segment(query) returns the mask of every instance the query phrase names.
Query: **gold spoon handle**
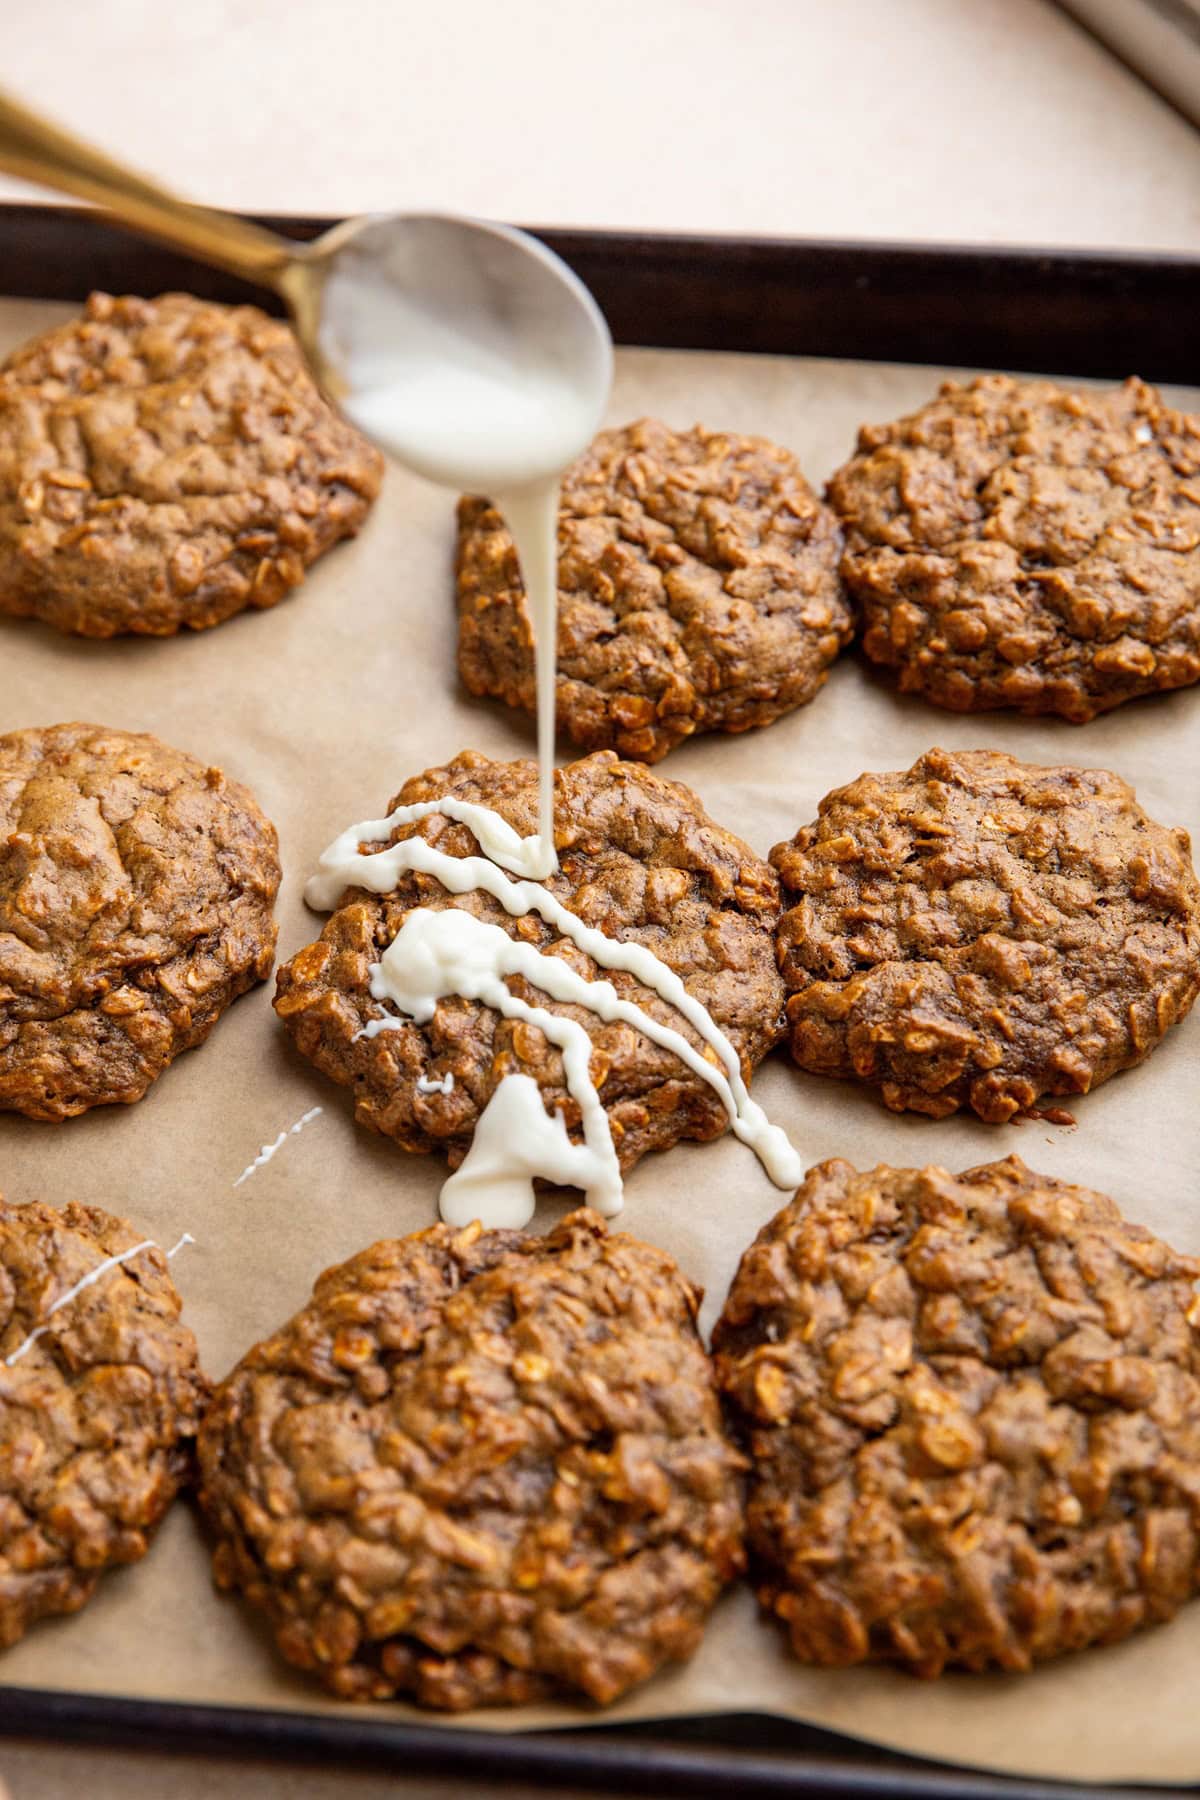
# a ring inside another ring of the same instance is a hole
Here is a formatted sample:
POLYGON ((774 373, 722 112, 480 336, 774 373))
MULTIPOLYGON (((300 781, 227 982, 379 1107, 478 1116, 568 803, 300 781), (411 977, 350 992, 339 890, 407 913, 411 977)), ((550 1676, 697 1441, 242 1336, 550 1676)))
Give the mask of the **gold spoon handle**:
POLYGON ((70 193, 105 208, 123 225, 161 240, 206 263, 213 264, 258 284, 280 289, 284 272, 303 247, 237 217, 187 203, 67 132, 45 120, 0 90, 0 168, 18 177, 70 193))

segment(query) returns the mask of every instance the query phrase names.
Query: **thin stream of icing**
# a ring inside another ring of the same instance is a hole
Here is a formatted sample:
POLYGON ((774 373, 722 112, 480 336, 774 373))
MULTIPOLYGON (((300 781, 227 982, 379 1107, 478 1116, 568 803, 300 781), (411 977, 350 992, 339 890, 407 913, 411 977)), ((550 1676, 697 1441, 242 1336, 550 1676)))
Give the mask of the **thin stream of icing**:
MULTIPOLYGON (((47 1311, 43 1320, 5 1360, 5 1367, 12 1367, 23 1358, 38 1340, 50 1330, 50 1320, 63 1308, 114 1269, 123 1265, 141 1253, 160 1247, 152 1240, 144 1240, 126 1251, 106 1259, 58 1298, 47 1311)), ((173 1248, 165 1254, 169 1262, 186 1246, 197 1242, 190 1233, 184 1232, 173 1248)))
POLYGON ((536 879, 543 879, 558 868, 553 829, 553 780, 556 712, 557 597, 557 527, 560 484, 555 480, 510 491, 496 501, 513 538, 517 553, 534 640, 539 780, 538 834, 535 840, 523 840, 530 848, 530 860, 524 872, 536 879))

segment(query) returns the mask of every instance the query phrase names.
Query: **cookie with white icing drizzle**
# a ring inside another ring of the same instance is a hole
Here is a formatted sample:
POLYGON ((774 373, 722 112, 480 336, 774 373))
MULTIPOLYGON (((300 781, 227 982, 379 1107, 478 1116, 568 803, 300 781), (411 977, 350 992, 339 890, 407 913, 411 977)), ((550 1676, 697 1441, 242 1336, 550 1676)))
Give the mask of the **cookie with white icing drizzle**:
POLYGON ((142 1231, 94 1207, 70 1204, 60 1210, 37 1201, 19 1207, 0 1200, 0 1648, 14 1644, 39 1618, 78 1611, 91 1596, 104 1569, 139 1560, 190 1470, 191 1448, 208 1394, 193 1335, 180 1319, 181 1303, 168 1271, 168 1255, 142 1231))
MULTIPOLYGON (((453 1167, 465 1157, 483 1114, 507 1075, 529 1078, 506 1088, 527 1126, 538 1121, 528 1104, 533 1083, 546 1124, 566 1141, 567 1181, 571 1145, 610 1136, 619 1207, 619 1178, 647 1151, 720 1134, 731 1117, 730 1077, 739 1089, 780 1036, 783 993, 771 943, 780 905, 775 874, 743 842, 711 821, 692 792, 606 751, 556 771, 555 834, 560 868, 535 890, 560 906, 556 923, 531 910, 509 911, 494 894, 472 884, 455 894, 432 872, 368 866, 370 852, 418 838, 439 858, 474 859, 472 875, 481 874, 481 844, 470 826, 439 811, 400 823, 363 846, 361 885, 338 895, 336 874, 311 898, 337 908, 318 941, 297 953, 280 972, 275 1005, 298 1048, 324 1072, 355 1090, 357 1119, 413 1152, 444 1148, 453 1167), (406 928, 432 940, 428 918, 449 909, 468 915, 487 937, 499 929, 513 942, 501 979, 514 1004, 509 1017, 481 998, 442 989, 424 1019, 395 1004, 386 966, 406 928), (602 965, 563 929, 562 909, 612 943, 648 949, 669 983, 673 971, 703 1028, 631 971, 602 965), (602 1111, 590 1134, 561 1044, 550 1040, 586 1032, 587 1074, 602 1111), (609 982, 621 1017, 602 1017, 592 1003, 552 996, 537 982, 549 973, 560 987, 609 982), (555 959, 549 970, 511 968, 539 954, 555 959), (724 1070, 718 1038, 737 1069, 724 1070)), ((537 769, 533 760, 502 763, 469 752, 406 783, 392 808, 432 806, 441 799, 489 808, 525 837, 537 828, 537 769)), ((735 1129, 768 1160, 788 1162, 787 1147, 747 1099, 736 1108, 735 1129)), ((507 876, 492 883, 507 897, 507 876)))

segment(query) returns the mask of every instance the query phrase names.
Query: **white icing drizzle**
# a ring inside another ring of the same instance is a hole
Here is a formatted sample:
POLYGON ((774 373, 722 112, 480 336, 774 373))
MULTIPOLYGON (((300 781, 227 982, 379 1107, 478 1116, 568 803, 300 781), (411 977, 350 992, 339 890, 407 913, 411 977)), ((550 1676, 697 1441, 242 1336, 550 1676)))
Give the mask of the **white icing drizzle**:
POLYGON ((323 1110, 322 1106, 316 1106, 308 1111, 291 1126, 281 1131, 273 1142, 262 1147, 258 1155, 242 1172, 232 1185, 236 1189, 254 1174, 256 1170, 269 1162, 290 1136, 298 1135, 307 1124, 322 1114, 323 1110))
MULTIPOLYGON (((523 837, 493 809, 451 795, 398 807, 385 818, 362 821, 351 826, 338 835, 318 859, 318 872, 306 883, 305 900, 316 910, 333 910, 346 886, 352 884, 380 894, 392 891, 402 873, 415 869, 436 875, 442 863, 451 861, 483 867, 493 864, 516 875, 536 880, 537 836, 523 837), (387 839, 396 827, 421 821, 438 814, 469 826, 486 858, 451 859, 416 838, 371 854, 360 851, 361 843, 387 839), (420 843, 434 861, 423 865, 409 847, 420 843)), ((464 892, 482 883, 472 880, 454 891, 464 892)))
MULTIPOLYGON (((423 1076, 418 1076, 415 1085, 418 1092, 424 1095, 440 1094, 447 1095, 452 1094, 456 1080, 452 1072, 447 1072, 445 1076, 437 1080, 430 1079, 423 1076)), ((368 1029, 362 1034, 355 1034, 356 1037, 360 1035, 373 1035, 368 1029)))
MULTIPOLYGON (((318 872, 305 887, 308 904, 328 910, 350 884, 380 893, 392 891, 404 872, 424 872, 458 895, 482 888, 515 917, 535 912, 603 967, 626 971, 680 1012, 714 1053, 711 1061, 685 1037, 617 994, 610 981, 586 981, 561 958, 547 955, 461 910, 414 909, 371 973, 371 994, 421 1022, 431 1018, 438 998, 457 993, 539 1026, 563 1050, 568 1087, 581 1108, 587 1162, 574 1158, 575 1179, 600 1211, 620 1210, 620 1180, 607 1119, 589 1072, 591 1038, 577 1023, 515 999, 505 984, 505 976, 521 975, 555 999, 584 1006, 604 1018, 628 1022, 678 1057, 721 1095, 736 1135, 756 1153, 774 1184, 793 1189, 802 1179, 804 1165, 785 1135, 748 1095, 735 1048, 675 973, 642 944, 613 939, 581 920, 544 887, 526 879, 512 880, 502 871, 524 866, 520 847, 529 843, 489 809, 450 797, 397 808, 387 819, 365 821, 340 834, 319 859, 318 872), (378 851, 360 851, 361 844, 386 838, 396 828, 439 812, 469 825, 488 856, 453 857, 415 836, 378 851)), ((493 1178, 502 1132, 489 1121, 488 1156, 493 1178)), ((400 1024, 387 1014, 364 1027, 368 1038, 400 1024)), ((511 1145, 513 1165, 529 1160, 523 1147, 511 1145)), ((508 1084, 501 1083, 487 1112, 508 1084)))
MULTIPOLYGON (((142 1253, 159 1247, 153 1240, 144 1240, 120 1254, 107 1258, 60 1296, 48 1309, 43 1320, 5 1360, 5 1367, 12 1367, 23 1358, 38 1340, 50 1330, 50 1320, 63 1308, 114 1269, 123 1265, 142 1253)), ((190 1233, 184 1232, 171 1250, 166 1252, 167 1260, 172 1260, 185 1246, 197 1242, 190 1233)))
MULTIPOLYGON (((523 975, 554 998, 600 1007, 602 989, 620 1005, 610 983, 588 983, 560 959, 549 957, 462 910, 412 910, 380 961, 371 967, 370 988, 373 998, 387 1000, 420 1024, 432 1019, 438 1000, 453 995, 479 1000, 504 1016, 534 1025, 561 1050, 567 1086, 581 1109, 584 1147, 571 1145, 561 1118, 555 1123, 545 1114, 535 1082, 522 1078, 533 1090, 546 1127, 529 1134, 533 1111, 526 1091, 510 1094, 491 1119, 474 1164, 469 1156, 442 1190, 442 1217, 453 1200, 452 1184, 483 1194, 488 1176, 495 1185, 498 1163, 504 1166, 501 1186, 512 1175, 506 1202, 506 1223, 526 1224, 534 1211, 533 1175, 537 1173, 583 1188, 589 1203, 610 1217, 622 1209, 622 1181, 607 1119, 589 1070, 592 1040, 581 1024, 512 995, 504 976, 523 975), (558 1175, 541 1167, 540 1159, 547 1150, 553 1163, 571 1172, 558 1175)), ((401 1028, 402 1020, 389 1017, 371 1022, 381 1030, 401 1028)), ((633 1015, 652 1024, 636 1007, 608 1013, 610 1017, 633 1015)), ((497 1222, 489 1198, 487 1221, 497 1222)), ((510 1088, 506 1079, 496 1092, 510 1088)))

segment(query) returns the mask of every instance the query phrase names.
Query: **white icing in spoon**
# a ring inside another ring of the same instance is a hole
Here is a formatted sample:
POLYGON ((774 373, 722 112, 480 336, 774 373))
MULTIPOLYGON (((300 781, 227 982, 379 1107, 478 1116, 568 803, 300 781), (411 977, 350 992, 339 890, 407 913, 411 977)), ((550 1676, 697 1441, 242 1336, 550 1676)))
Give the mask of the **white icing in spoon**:
MULTIPOLYGON (((142 1253, 160 1247, 152 1240, 144 1240, 120 1254, 107 1258, 60 1296, 48 1309, 43 1320, 5 1360, 5 1367, 12 1367, 23 1358, 38 1340, 49 1331, 52 1317, 89 1288, 101 1280, 114 1269, 123 1265, 142 1253)), ((172 1260, 185 1246, 197 1242, 190 1233, 184 1232, 171 1250, 166 1252, 167 1260, 172 1260)))

